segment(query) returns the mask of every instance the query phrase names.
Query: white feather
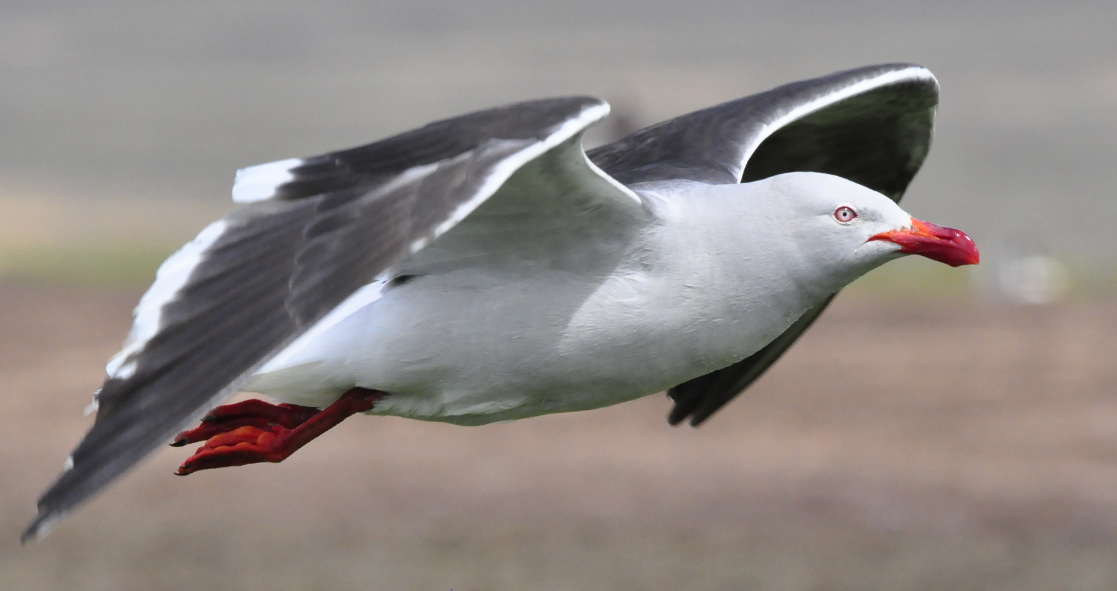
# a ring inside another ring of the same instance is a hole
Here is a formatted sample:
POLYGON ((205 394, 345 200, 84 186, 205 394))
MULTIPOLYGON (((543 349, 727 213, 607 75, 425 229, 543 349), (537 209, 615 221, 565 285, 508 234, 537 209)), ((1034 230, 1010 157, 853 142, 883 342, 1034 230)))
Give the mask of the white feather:
POLYGON ((110 377, 126 379, 132 376, 136 368, 135 356, 158 331, 161 327, 163 307, 174 299, 186 284, 195 268, 204 260, 206 253, 228 228, 223 219, 206 226, 197 237, 166 260, 157 271, 155 282, 143 296, 134 311, 135 321, 121 351, 108 362, 106 370, 110 377))
MULTIPOLYGON (((590 125, 608 115, 610 107, 606 102, 584 109, 577 117, 567 120, 553 133, 542 141, 533 143, 499 163, 485 180, 473 198, 459 206, 449 217, 434 230, 433 237, 437 238, 463 220, 494 193, 522 166, 581 132, 590 125)), ((641 203, 640 198, 628 188, 618 183, 587 160, 591 171, 595 172, 637 203, 641 203)), ((418 247, 412 245, 412 253, 416 252, 426 245, 421 241, 417 241, 418 247)))
POLYGON ((372 283, 364 286, 352 294, 323 318, 312 326, 309 330, 281 351, 259 370, 254 375, 270 373, 289 366, 306 347, 308 343, 316 339, 324 332, 360 309, 373 303, 381 297, 387 284, 386 280, 378 279, 372 283))
POLYGON ((298 157, 249 167, 237 171, 232 192, 232 200, 237 203, 251 203, 266 200, 275 196, 276 189, 280 186, 291 181, 294 177, 291 171, 302 164, 303 160, 298 157))
POLYGON ((83 416, 89 416, 95 414, 99 409, 99 400, 95 397, 91 402, 83 411, 83 416))

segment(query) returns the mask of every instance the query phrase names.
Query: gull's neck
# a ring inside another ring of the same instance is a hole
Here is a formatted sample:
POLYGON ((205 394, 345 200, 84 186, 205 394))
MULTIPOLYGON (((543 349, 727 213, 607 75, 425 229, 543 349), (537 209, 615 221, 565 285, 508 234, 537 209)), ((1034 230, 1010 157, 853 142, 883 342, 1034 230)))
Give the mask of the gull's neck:
POLYGON ((720 349, 735 359, 749 355, 782 333, 807 310, 820 303, 852 279, 836 275, 812 260, 812 253, 789 239, 786 218, 777 205, 764 200, 763 191, 754 191, 743 185, 711 185, 681 181, 636 187, 658 220, 646 233, 635 265, 651 269, 664 283, 657 307, 669 316, 690 322, 689 328, 709 340, 710 350, 720 349))

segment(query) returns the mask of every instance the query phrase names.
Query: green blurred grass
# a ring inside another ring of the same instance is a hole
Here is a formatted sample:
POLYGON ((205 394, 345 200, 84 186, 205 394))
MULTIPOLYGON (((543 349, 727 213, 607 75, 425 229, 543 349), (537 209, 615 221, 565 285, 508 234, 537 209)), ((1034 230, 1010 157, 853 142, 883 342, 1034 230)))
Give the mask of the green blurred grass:
POLYGON ((151 283, 154 279, 157 268, 176 249, 163 245, 121 243, 117 244, 29 246, 13 247, 0 249, 0 277, 10 280, 67 285, 126 286, 143 286, 151 283))

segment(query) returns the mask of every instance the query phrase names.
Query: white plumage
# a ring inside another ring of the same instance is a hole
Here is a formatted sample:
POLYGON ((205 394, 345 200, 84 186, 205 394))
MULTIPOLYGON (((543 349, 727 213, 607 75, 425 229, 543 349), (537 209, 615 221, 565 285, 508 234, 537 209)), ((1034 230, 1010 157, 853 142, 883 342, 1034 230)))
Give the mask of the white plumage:
POLYGON ((838 177, 815 173, 791 173, 747 184, 730 185, 672 182, 640 188, 641 208, 628 207, 622 194, 600 196, 591 206, 617 208, 616 215, 589 218, 613 228, 581 228, 569 221, 588 215, 567 207, 563 218, 540 203, 557 198, 542 191, 518 192, 518 187, 547 187, 544 165, 524 169, 480 209, 445 237, 455 246, 453 258, 442 253, 407 265, 412 271, 439 269, 396 286, 385 286, 383 294, 284 351, 251 379, 245 388, 294 404, 325 407, 350 388, 363 387, 392 393, 370 412, 470 425, 606 406, 663 390, 751 355, 780 334, 805 312, 866 271, 899 255, 897 244, 867 241, 872 235, 911 227, 911 218, 888 198, 838 177), (620 225, 626 238, 604 253, 600 242, 577 237, 609 235, 620 225), (860 214, 854 223, 842 224, 832 214, 840 206, 853 206, 860 214), (563 258, 542 266, 534 254, 537 249, 565 253, 563 258), (521 231, 508 228, 510 214, 521 231), (516 240, 535 242, 533 249, 516 240))

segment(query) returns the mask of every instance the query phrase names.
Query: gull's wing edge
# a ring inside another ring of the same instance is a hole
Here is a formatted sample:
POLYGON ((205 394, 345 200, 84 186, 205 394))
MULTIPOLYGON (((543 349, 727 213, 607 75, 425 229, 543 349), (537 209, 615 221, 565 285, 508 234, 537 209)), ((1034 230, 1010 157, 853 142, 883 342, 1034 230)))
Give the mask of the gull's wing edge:
POLYGON ((919 169, 929 149, 939 83, 927 69, 911 64, 887 64, 854 69, 781 86, 772 90, 703 109, 645 128, 617 141, 587 152, 595 164, 618 181, 627 185, 649 182, 686 179, 714 184, 730 184, 760 179, 784 172, 801 171, 823 172, 842 176, 897 199, 919 169))
MULTIPOLYGON (((799 82, 695 112, 640 130, 625 138, 588 152, 591 159, 613 178, 630 185, 681 178, 714 184, 749 182, 796 170, 839 175, 899 201, 924 161, 930 147, 939 86, 931 72, 914 64, 886 64, 859 68, 799 82)), ((768 346, 738 363, 674 387, 668 391, 675 404, 667 420, 673 425, 688 419, 696 427, 750 385, 788 349, 829 304, 833 297, 810 311, 768 346)))
POLYGON ((108 365, 109 376, 95 399, 96 421, 67 461, 65 471, 38 501, 39 513, 20 538, 25 543, 46 533, 52 525, 239 388, 253 372, 350 296, 456 225, 498 190, 519 168, 577 136, 608 113, 608 104, 587 96, 525 102, 448 119, 368 145, 305 159, 292 159, 239 171, 233 199, 246 205, 209 227, 161 266, 155 282, 136 308, 136 321, 122 351, 108 365))

